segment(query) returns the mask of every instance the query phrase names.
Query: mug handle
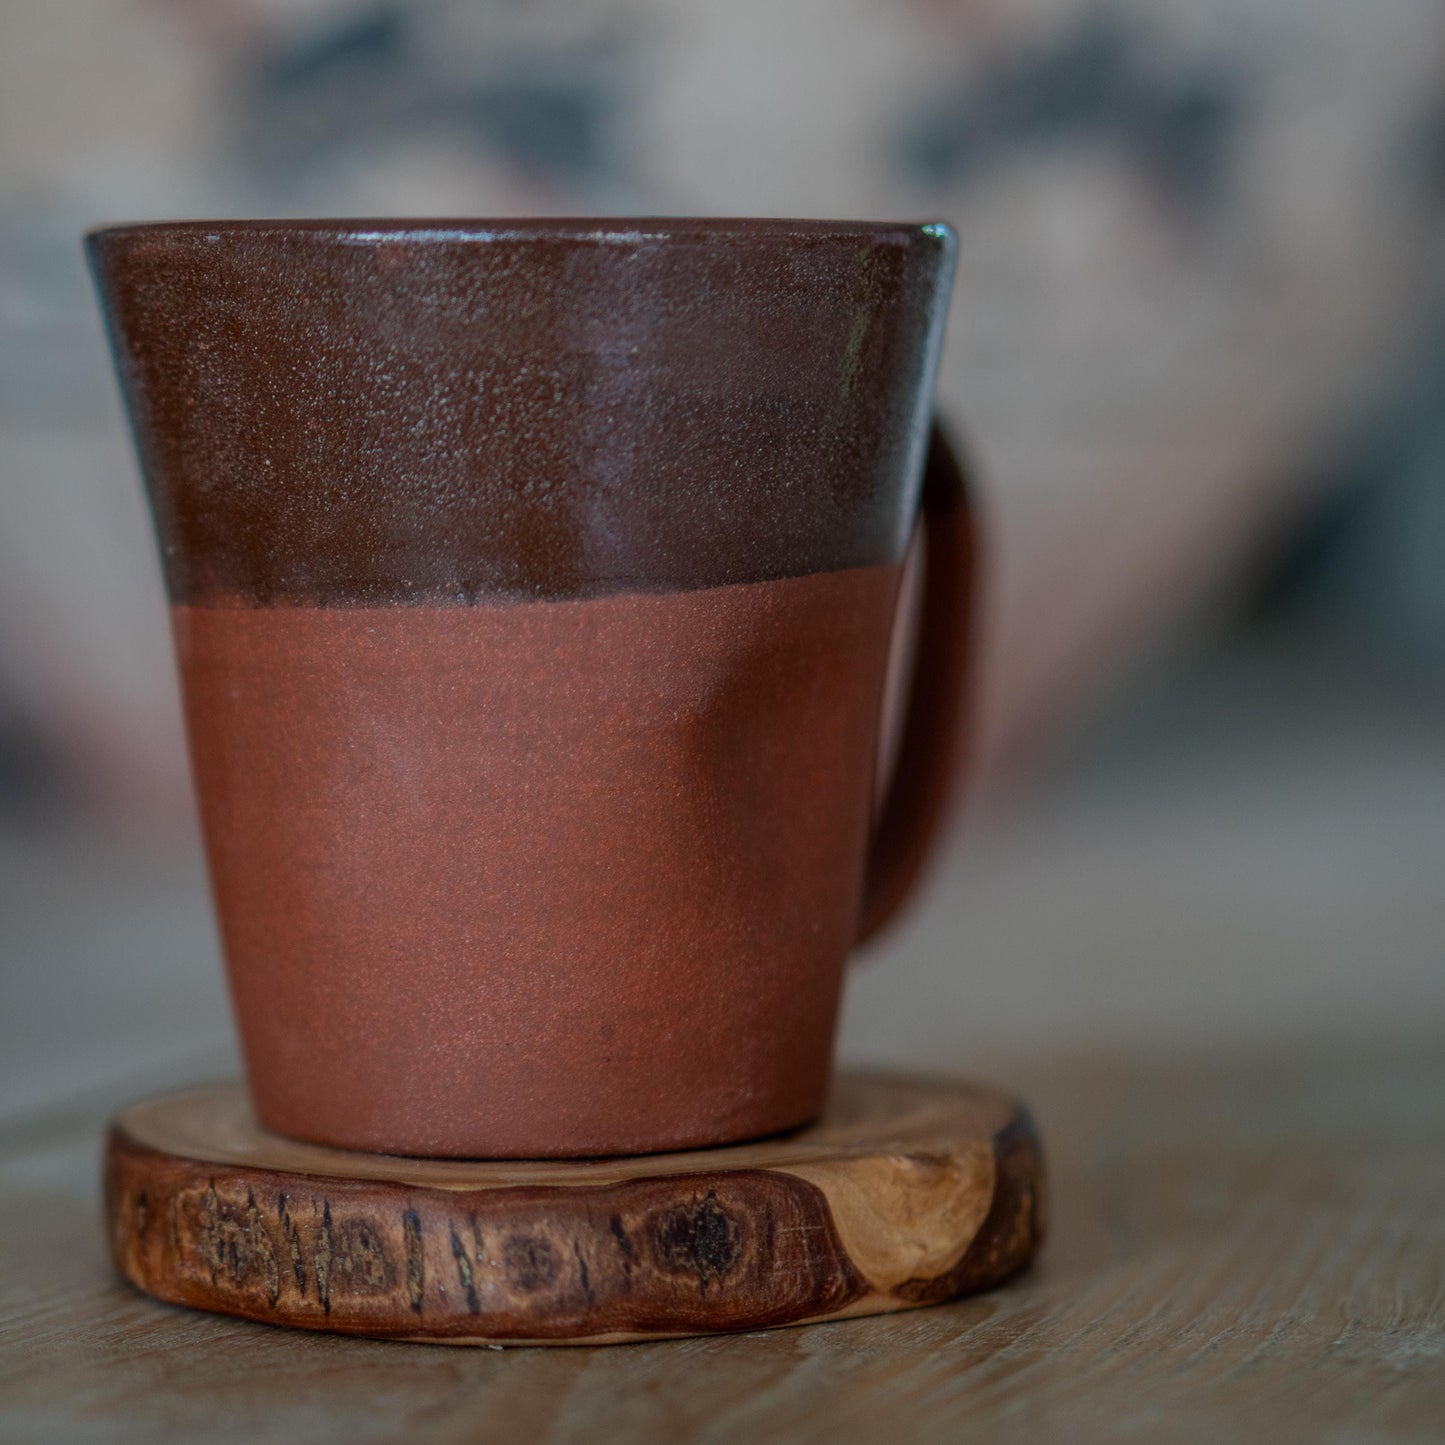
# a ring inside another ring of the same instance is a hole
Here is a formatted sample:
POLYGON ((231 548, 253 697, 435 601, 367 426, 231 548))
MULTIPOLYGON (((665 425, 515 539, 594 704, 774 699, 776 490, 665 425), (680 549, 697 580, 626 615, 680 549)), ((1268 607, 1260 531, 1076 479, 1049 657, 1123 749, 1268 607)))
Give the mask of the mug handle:
POLYGON ((977 534, 962 463, 941 425, 933 423, 922 485, 919 520, 923 541, 923 589, 915 657, 894 774, 876 823, 865 873, 858 943, 868 942, 892 921, 921 878, 948 811, 961 759, 963 724, 973 632, 972 586, 976 568, 977 534))

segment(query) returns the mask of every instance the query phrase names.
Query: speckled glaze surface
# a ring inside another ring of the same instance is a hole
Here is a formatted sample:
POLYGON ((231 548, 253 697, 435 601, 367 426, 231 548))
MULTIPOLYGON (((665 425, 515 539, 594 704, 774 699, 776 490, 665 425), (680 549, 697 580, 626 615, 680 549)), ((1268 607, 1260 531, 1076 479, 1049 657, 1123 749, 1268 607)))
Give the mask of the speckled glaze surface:
MULTIPOLYGON (((918 517, 931 390, 955 247, 945 227, 802 222, 222 223, 118 228, 89 240, 162 546, 211 875, 252 1092, 263 1123, 309 1141, 389 1152, 484 1157, 624 1154, 737 1140, 802 1124, 821 1107, 844 961, 853 941, 901 899, 937 812, 952 683, 920 676, 900 775, 878 829, 890 859, 868 858, 880 710, 903 560, 918 517)), ((934 449, 924 660, 953 679, 963 661, 957 613, 964 528, 955 475, 934 449)))

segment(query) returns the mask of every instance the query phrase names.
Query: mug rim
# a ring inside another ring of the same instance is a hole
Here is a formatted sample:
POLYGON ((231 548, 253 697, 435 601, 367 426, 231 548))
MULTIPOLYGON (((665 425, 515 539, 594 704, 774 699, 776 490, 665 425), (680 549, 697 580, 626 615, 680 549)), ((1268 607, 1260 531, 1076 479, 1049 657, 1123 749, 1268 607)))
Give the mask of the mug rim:
POLYGON ((313 237, 345 244, 477 244, 536 241, 597 245, 635 246, 640 243, 773 242, 795 239, 817 242, 870 240, 877 244, 909 246, 928 241, 950 249, 958 242, 954 227, 943 221, 873 221, 770 217, 687 217, 607 216, 516 218, 349 217, 204 219, 130 222, 90 227, 84 235, 90 246, 126 241, 170 238, 211 241, 233 236, 313 237))

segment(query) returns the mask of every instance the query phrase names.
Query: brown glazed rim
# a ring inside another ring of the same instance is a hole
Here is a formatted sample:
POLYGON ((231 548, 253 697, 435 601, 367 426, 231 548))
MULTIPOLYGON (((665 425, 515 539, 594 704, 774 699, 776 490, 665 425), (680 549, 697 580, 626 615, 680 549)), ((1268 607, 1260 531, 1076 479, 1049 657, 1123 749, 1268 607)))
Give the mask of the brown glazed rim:
POLYGON ((173 220, 92 231, 87 240, 151 497, 172 599, 344 605, 555 598, 692 589, 901 561, 915 518, 923 436, 956 242, 942 223, 770 218, 391 218, 173 220))
POLYGON ((593 244, 635 244, 642 241, 664 242, 776 240, 792 236, 814 240, 870 238, 880 244, 912 245, 921 240, 950 242, 956 239, 953 229, 945 222, 882 222, 792 218, 626 217, 581 218, 273 218, 130 222, 93 228, 86 235, 92 241, 163 235, 310 233, 322 238, 359 243, 382 240, 458 243, 547 239, 593 244))

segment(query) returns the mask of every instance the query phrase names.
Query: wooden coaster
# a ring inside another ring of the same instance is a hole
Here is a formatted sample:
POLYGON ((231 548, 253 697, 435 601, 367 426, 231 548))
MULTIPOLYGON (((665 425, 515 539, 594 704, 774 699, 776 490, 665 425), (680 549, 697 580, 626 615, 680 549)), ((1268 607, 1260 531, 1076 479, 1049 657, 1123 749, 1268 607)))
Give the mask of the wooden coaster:
POLYGON ((599 1343, 761 1328, 898 1310, 957 1298, 996 1285, 1028 1264, 1041 1239, 1041 1160, 1028 1111, 1007 1095, 965 1083, 845 1073, 821 1122, 795 1134, 750 1145, 601 1161, 487 1162, 435 1161, 334 1150, 298 1143, 260 1129, 238 1084, 204 1087, 132 1106, 114 1121, 106 1150, 107 1211, 114 1259, 125 1278, 160 1300, 276 1324, 369 1336, 455 1343, 599 1343))

